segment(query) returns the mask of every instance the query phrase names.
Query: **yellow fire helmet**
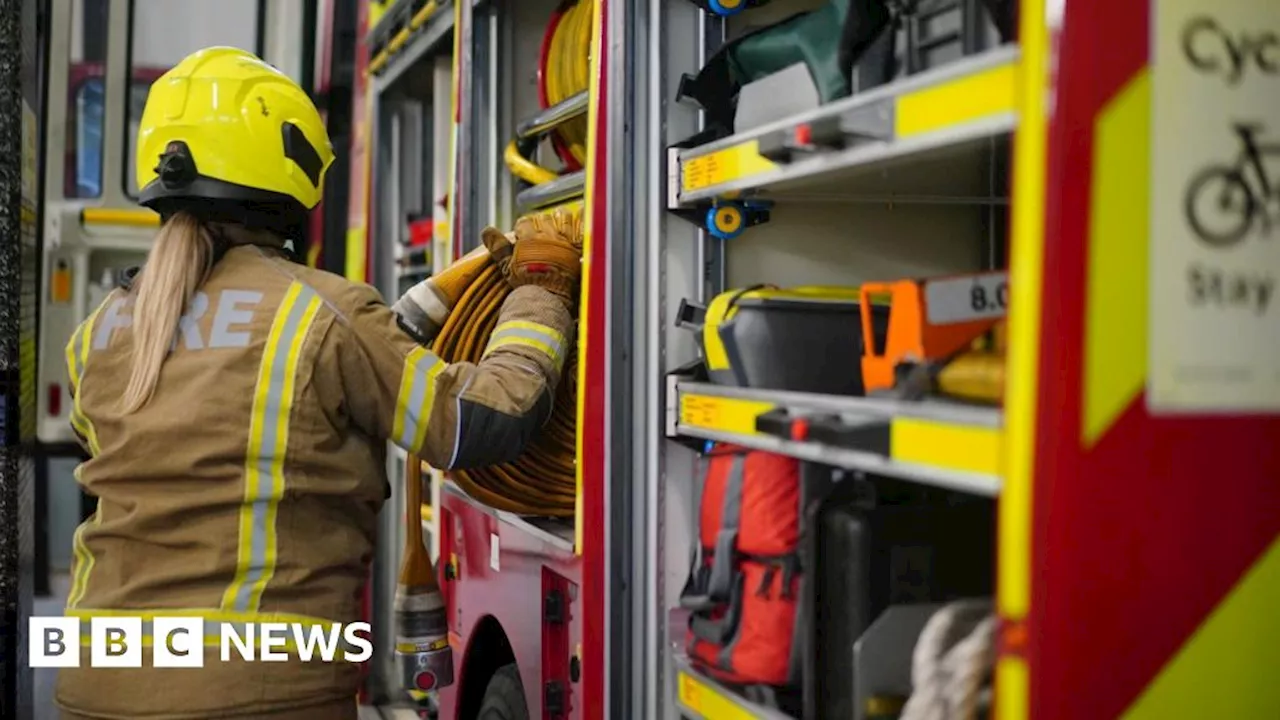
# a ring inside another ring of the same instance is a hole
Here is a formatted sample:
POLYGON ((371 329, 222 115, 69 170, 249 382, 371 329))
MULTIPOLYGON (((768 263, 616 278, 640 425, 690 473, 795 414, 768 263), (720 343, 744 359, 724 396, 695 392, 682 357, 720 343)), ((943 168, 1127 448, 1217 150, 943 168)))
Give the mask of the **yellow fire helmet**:
POLYGON ((140 203, 166 216, 179 209, 214 218, 247 221, 292 237, 304 236, 307 216, 321 199, 325 175, 335 157, 323 120, 305 91, 287 76, 247 51, 228 47, 210 47, 192 53, 158 79, 150 89, 138 132, 135 169, 140 203))

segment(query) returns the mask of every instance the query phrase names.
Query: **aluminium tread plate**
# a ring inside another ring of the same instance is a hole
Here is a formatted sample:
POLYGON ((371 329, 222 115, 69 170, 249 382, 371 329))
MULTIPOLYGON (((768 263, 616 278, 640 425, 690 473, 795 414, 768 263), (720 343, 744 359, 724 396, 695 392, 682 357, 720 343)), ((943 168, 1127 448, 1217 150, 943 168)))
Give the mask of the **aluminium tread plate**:
MULTIPOLYGON (((1004 46, 751 130, 676 153, 670 175, 679 188, 678 204, 687 205, 739 192, 812 186, 847 172, 879 170, 890 164, 920 160, 932 154, 953 155, 958 152, 984 150, 992 138, 1011 132, 1016 124, 1015 94, 1019 52, 1015 46, 1004 46), (759 146, 781 136, 789 136, 802 126, 812 127, 830 121, 845 129, 846 147, 798 152, 790 162, 778 163, 761 156, 759 146), (867 127, 866 134, 855 134, 851 126, 867 127)), ((880 184, 873 171, 870 188, 880 184)))
POLYGON ((833 466, 903 479, 956 491, 992 497, 1000 493, 999 467, 1003 415, 996 410, 942 401, 907 402, 803 393, 759 390, 677 381, 667 408, 674 416, 668 425, 680 436, 745 446, 833 466), (811 440, 788 438, 756 430, 757 418, 780 409, 792 418, 821 415, 839 417, 844 429, 868 428, 854 443, 837 445, 811 440))
POLYGON ((677 705, 684 716, 697 720, 794 720, 790 716, 777 710, 749 701, 695 670, 686 656, 681 653, 673 653, 673 660, 676 667, 677 705))

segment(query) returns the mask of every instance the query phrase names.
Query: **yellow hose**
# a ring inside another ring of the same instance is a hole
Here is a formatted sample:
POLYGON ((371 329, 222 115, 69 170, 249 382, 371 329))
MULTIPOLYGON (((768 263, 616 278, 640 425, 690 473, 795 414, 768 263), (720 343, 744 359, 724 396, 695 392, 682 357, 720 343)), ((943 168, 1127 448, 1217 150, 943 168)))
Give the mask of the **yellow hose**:
MULTIPOLYGON (((513 463, 450 473, 450 478, 472 497, 491 507, 523 515, 566 518, 574 515, 576 488, 576 346, 564 366, 550 421, 540 430, 522 456, 513 463)), ((435 340, 432 351, 448 362, 479 362, 489 338, 497 323, 499 311, 510 289, 495 265, 490 264, 466 290, 435 340)), ((530 216, 535 225, 554 230, 582 247, 581 215, 567 210, 530 216)))
POLYGON ((542 167, 522 156, 517 146, 517 142, 513 140, 509 143, 504 152, 504 161, 513 175, 534 185, 540 185, 554 180, 559 176, 554 172, 542 167))
MULTIPOLYGON (((588 89, 590 81, 590 57, 593 10, 593 3, 589 0, 581 0, 567 9, 562 17, 551 42, 546 70, 547 101, 552 106, 588 89)), ((586 165, 587 119, 584 115, 562 125, 556 130, 568 145, 572 155, 579 164, 586 165)))
MULTIPOLYGON (((548 107, 552 106, 588 89, 590 82, 590 57, 593 10, 593 0, 580 0, 565 10, 550 40, 546 64, 543 69, 548 107)), ((504 161, 513 175, 533 185, 543 184, 559 177, 557 172, 541 166, 521 155, 514 139, 504 150, 504 161)), ((559 125, 555 131, 566 144, 572 157, 582 166, 586 164, 587 120, 585 115, 559 125)))

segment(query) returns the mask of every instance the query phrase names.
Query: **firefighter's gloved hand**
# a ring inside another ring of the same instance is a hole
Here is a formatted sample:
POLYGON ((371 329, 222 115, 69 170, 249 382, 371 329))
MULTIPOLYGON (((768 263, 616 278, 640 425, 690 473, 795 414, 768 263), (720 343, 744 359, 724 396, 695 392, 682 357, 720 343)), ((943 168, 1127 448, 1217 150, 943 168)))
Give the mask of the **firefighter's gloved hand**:
POLYGON ((563 216, 525 218, 518 222, 512 238, 493 229, 486 230, 483 237, 486 246, 512 288, 535 284, 558 296, 571 308, 577 303, 581 272, 581 249, 575 236, 580 230, 580 224, 563 216))
POLYGON ((393 310, 409 323, 432 337, 444 326, 449 314, 467 289, 477 278, 490 261, 489 251, 484 247, 479 247, 461 258, 444 271, 413 286, 394 304, 393 310))

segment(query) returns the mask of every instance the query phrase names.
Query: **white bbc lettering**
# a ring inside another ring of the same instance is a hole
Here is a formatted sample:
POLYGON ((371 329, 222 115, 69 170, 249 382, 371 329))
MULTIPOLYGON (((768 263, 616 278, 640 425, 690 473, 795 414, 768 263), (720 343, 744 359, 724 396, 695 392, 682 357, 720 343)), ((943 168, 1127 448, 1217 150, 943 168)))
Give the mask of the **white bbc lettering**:
POLYGON ((229 662, 231 658, 231 649, 234 645, 242 660, 253 661, 255 657, 254 646, 255 627, 250 624, 244 626, 244 634, 239 633, 238 624, 224 623, 221 627, 220 657, 222 662, 229 662))
POLYGON ((297 648, 300 660, 310 661, 318 648, 321 659, 326 662, 333 662, 342 634, 341 626, 335 624, 326 629, 318 625, 307 626, 295 623, 292 627, 294 641, 297 648))
POLYGON ((137 617, 93 617, 91 621, 90 655, 92 667, 133 668, 142 667, 142 648, 144 637, 142 619, 137 617))
POLYGON ((79 666, 80 620, 73 617, 29 617, 28 656, 30 666, 34 668, 58 668, 79 666))
POLYGON ((153 652, 153 665, 157 667, 200 668, 204 666, 204 622, 202 618, 158 617, 152 620, 153 652))
MULTIPOLYGON (((219 626, 221 662, 230 662, 236 659, 252 662, 286 662, 296 657, 304 662, 363 662, 373 657, 370 623, 316 625, 299 623, 212 623, 198 617, 162 617, 145 620, 139 617, 95 617, 90 620, 89 667, 143 668, 143 648, 149 635, 151 639, 151 666, 169 668, 201 668, 205 666, 205 639, 215 624, 219 626)), ((31 617, 29 621, 28 649, 31 667, 79 667, 82 643, 80 619, 72 617, 31 617)))
POLYGON ((344 629, 343 635, 346 645, 351 649, 346 652, 344 659, 350 662, 358 663, 363 662, 371 658, 373 653, 372 643, 368 638, 371 633, 371 624, 363 622, 348 624, 344 629), (355 648, 359 648, 359 652, 355 652, 355 648))
POLYGON ((266 662, 283 662, 289 659, 288 652, 273 650, 277 647, 282 648, 287 647, 288 639, 289 625, 284 623, 263 623, 259 625, 261 649, 260 660, 266 662))

